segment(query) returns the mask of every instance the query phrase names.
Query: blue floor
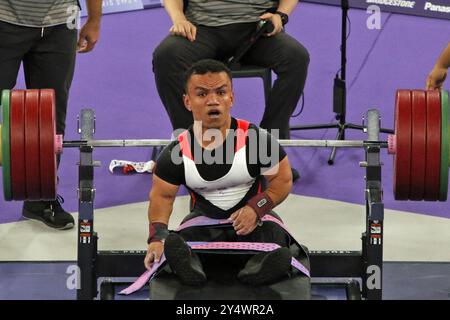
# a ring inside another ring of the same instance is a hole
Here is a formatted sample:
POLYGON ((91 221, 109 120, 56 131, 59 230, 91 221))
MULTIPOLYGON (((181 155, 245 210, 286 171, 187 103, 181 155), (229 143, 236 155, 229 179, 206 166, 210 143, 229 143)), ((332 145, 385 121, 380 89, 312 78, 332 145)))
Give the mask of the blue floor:
MULTIPOLYGON (((75 262, 6 262, 0 264, 0 300, 76 300, 76 289, 68 289, 74 286, 72 269, 75 262)), ((388 300, 450 300, 450 263, 412 262, 385 262, 383 266, 383 299, 388 300)), ((342 300, 346 298, 345 288, 334 285, 312 285, 312 299, 317 300, 342 300)), ((148 290, 144 289, 131 296, 125 297, 116 295, 116 300, 131 299, 148 299, 148 290)), ((118 288, 117 292, 123 288, 118 288)))

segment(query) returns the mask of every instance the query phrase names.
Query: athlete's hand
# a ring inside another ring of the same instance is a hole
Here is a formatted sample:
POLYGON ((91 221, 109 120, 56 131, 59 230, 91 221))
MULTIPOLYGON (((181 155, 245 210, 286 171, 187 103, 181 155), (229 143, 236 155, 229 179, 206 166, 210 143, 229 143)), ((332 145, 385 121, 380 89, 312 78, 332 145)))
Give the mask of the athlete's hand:
POLYGON ((195 41, 196 37, 196 33, 197 29, 192 23, 187 20, 183 20, 179 21, 176 21, 170 29, 169 31, 171 35, 180 36, 187 38, 191 42, 195 41))
POLYGON ((144 260, 145 267, 149 270, 153 265, 153 263, 158 262, 159 262, 164 250, 164 243, 161 241, 154 241, 149 244, 148 247, 146 256, 144 260))
POLYGON ((247 235, 253 231, 257 227, 258 218, 256 212, 249 206, 245 206, 238 210, 231 215, 228 219, 229 220, 233 221, 233 226, 235 230, 237 235, 247 235))

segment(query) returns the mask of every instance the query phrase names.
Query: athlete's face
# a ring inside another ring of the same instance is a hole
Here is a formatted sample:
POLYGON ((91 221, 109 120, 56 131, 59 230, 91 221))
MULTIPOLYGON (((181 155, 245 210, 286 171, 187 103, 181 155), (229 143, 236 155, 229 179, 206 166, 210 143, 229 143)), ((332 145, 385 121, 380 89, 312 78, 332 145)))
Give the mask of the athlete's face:
POLYGON ((230 124, 230 111, 234 99, 232 90, 231 81, 226 72, 221 72, 217 73, 207 73, 203 75, 194 75, 189 79, 187 87, 187 93, 184 97, 185 107, 193 113, 194 121, 201 121, 204 129, 221 129, 230 124))

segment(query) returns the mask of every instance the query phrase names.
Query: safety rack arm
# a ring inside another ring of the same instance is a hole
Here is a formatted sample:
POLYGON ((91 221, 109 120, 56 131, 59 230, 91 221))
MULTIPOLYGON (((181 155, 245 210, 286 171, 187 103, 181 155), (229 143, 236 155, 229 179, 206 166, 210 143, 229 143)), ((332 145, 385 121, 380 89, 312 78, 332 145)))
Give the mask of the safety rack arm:
MULTIPOLYGON (((366 190, 365 194, 366 202, 366 230, 362 235, 362 256, 363 260, 362 289, 362 296, 367 299, 372 300, 382 300, 382 278, 383 256, 383 226, 384 214, 383 193, 381 179, 381 168, 382 164, 380 160, 380 146, 374 145, 367 145, 365 148, 366 160, 360 164, 366 168, 366 190)), ((367 116, 367 128, 369 139, 377 141, 380 129, 379 122, 379 113, 375 110, 369 110, 367 116)))
MULTIPOLYGON (((77 240, 78 246, 78 258, 79 285, 77 291, 77 300, 93 300, 97 295, 97 291, 95 271, 97 247, 97 235, 94 231, 94 203, 95 191, 93 182, 94 178, 94 168, 96 164, 93 160, 93 147, 84 145, 79 146, 80 152, 78 197, 79 203, 78 236, 77 240)), ((86 109, 82 109, 80 114, 79 125, 79 132, 82 140, 88 140, 92 139, 95 127, 93 110, 86 109)))

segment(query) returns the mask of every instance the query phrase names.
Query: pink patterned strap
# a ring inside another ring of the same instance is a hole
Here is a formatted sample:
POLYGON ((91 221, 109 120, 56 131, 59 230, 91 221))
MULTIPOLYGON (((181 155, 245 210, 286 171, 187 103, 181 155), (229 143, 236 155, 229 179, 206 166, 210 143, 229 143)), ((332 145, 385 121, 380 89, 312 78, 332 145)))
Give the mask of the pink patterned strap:
POLYGON ((162 266, 166 259, 164 255, 162 255, 159 262, 158 263, 154 263, 150 270, 145 271, 133 284, 126 288, 122 290, 119 294, 124 295, 128 295, 133 293, 137 291, 143 287, 149 280, 154 273, 162 266))
MULTIPOLYGON (((280 247, 279 245, 272 243, 233 242, 187 242, 191 247, 193 249, 202 250, 206 249, 227 250, 250 250, 267 252, 268 251, 272 251, 280 247)), ((135 292, 143 287, 148 282, 151 277, 161 266, 165 260, 165 256, 162 255, 159 263, 153 265, 151 269, 142 274, 133 284, 119 293, 120 294, 128 295, 135 292)), ((197 226, 207 226, 231 224, 232 221, 225 219, 214 219, 203 216, 198 216, 187 221, 180 225, 176 231, 180 231, 187 228, 197 226)), ((310 273, 308 269, 296 259, 292 258, 291 265, 310 278, 310 273)), ((289 235, 291 234, 285 225, 278 219, 270 215, 266 215, 260 220, 274 222, 284 229, 289 235)))
POLYGON ((193 218, 181 224, 176 230, 176 231, 180 231, 187 228, 191 227, 204 226, 221 225, 226 224, 230 224, 233 222, 227 219, 214 219, 203 216, 199 216, 194 218, 193 218))
MULTIPOLYGON (((189 227, 200 226, 209 226, 216 225, 231 224, 232 222, 231 220, 225 219, 214 219, 204 216, 198 216, 196 217, 191 219, 187 221, 180 225, 176 231, 180 231, 189 227)), ((291 233, 283 223, 278 219, 273 216, 269 215, 266 215, 261 218, 262 221, 269 221, 273 222, 277 224, 282 228, 290 235, 291 235, 291 233)))
MULTIPOLYGON (((277 244, 273 243, 247 242, 187 242, 189 246, 193 249, 200 250, 210 249, 221 250, 250 250, 266 252, 274 250, 281 247, 277 244)), ((300 271, 307 276, 310 277, 310 273, 308 269, 302 265, 299 261, 292 257, 291 265, 300 271)))
MULTIPOLYGON (((199 250, 206 250, 210 249, 219 250, 250 250, 266 252, 274 250, 281 247, 277 244, 272 243, 246 242, 186 242, 192 249, 199 250)), ((142 274, 133 284, 120 292, 119 294, 128 295, 135 292, 143 287, 148 282, 151 277, 159 268, 166 259, 164 255, 162 255, 159 263, 153 265, 151 269, 142 274)), ((309 270, 294 258, 292 258, 291 265, 309 277, 310 277, 309 270)))
POLYGON ((261 251, 265 252, 274 250, 280 248, 279 244, 271 243, 249 242, 205 242, 189 241, 188 244, 192 249, 201 250, 213 249, 224 250, 248 250, 261 251))

